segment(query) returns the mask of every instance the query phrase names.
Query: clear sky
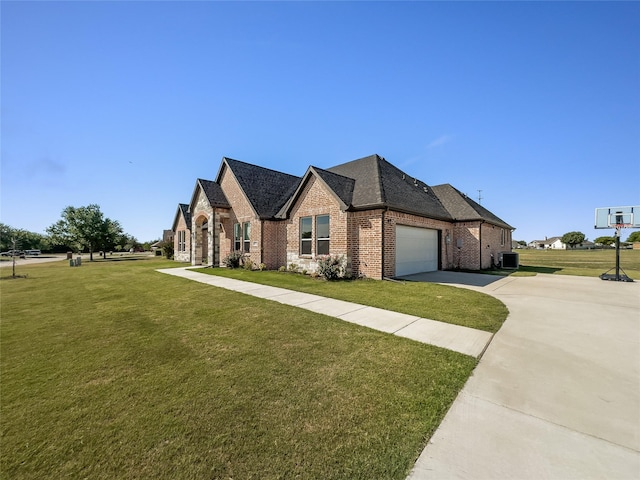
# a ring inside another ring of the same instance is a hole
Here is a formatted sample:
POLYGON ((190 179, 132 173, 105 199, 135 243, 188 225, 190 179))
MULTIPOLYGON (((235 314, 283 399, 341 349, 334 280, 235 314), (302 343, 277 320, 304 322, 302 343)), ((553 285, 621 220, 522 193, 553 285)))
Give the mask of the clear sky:
POLYGON ((301 176, 310 165, 326 168, 375 153, 430 185, 449 183, 481 203, 515 228, 514 239, 529 241, 580 230, 591 240, 614 231, 593 229, 595 207, 640 205, 640 2, 316 2, 1 2, 1 221, 13 227, 42 233, 59 218, 64 207, 98 204, 106 216, 121 223, 125 231, 142 241, 158 239, 172 224, 178 203, 189 203, 197 178, 215 179, 223 156, 301 176))

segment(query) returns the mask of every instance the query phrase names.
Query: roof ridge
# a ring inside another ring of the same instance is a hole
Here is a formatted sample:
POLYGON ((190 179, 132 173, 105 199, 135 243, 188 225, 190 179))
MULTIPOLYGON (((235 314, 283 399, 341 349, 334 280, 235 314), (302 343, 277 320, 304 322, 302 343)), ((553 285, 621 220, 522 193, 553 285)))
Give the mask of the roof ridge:
POLYGON ((258 168, 262 170, 268 171, 282 175, 285 175, 297 178, 302 178, 299 176, 295 175, 284 172, 270 168, 266 167, 235 159, 228 157, 223 157, 223 160, 229 161, 245 165, 254 168, 258 168))
POLYGON ((387 161, 385 159, 376 154, 375 153, 377 181, 379 186, 380 192, 380 197, 382 202, 386 204, 387 200, 387 197, 385 189, 383 179, 382 181, 383 176, 381 172, 381 160, 387 161))

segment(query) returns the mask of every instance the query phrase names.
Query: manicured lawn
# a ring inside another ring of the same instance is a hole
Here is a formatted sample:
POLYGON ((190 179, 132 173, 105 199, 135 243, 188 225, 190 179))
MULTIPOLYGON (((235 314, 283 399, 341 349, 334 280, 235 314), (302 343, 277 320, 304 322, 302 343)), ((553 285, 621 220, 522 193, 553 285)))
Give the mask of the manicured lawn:
MULTIPOLYGON (((591 250, 514 250, 519 254, 520 272, 528 272, 573 275, 590 276, 596 277, 610 269, 615 267, 616 261, 615 249, 591 250)), ((640 280, 640 250, 621 249, 620 254, 620 266, 626 273, 630 277, 637 281, 640 280)), ((611 273, 616 273, 613 269, 611 273)))
POLYGON ((12 269, 1 269, 0 371, 2 382, 0 393, 0 479, 54 478, 131 479, 222 478, 403 479, 477 363, 473 358, 368 329, 314 313, 158 273, 154 269, 177 265, 173 262, 150 260, 83 263, 82 267, 70 268, 66 262, 19 267, 17 273, 28 278, 8 279, 12 269))
POLYGON ((370 280, 342 281, 326 281, 306 275, 274 271, 250 271, 242 269, 214 268, 196 269, 202 273, 224 276, 299 291, 409 314, 417 316, 492 332, 496 332, 507 317, 508 311, 505 305, 497 299, 478 292, 439 284, 416 282, 397 282, 370 280))

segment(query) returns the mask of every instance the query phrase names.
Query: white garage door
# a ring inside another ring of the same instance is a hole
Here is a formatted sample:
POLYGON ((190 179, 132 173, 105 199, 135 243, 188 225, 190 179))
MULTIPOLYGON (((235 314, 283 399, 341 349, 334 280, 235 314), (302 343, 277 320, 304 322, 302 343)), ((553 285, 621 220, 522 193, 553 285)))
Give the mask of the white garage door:
POLYGON ((437 230, 396 225, 396 276, 411 275, 409 274, 438 270, 438 234, 437 230))

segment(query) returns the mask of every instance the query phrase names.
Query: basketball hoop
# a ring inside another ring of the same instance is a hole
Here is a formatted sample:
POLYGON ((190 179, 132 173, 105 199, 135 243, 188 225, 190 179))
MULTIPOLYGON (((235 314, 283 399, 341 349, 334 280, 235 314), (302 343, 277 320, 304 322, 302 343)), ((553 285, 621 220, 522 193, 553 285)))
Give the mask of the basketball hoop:
POLYGON ((626 228, 640 228, 639 215, 635 217, 634 213, 640 213, 640 206, 627 206, 623 207, 612 207, 596 208, 595 213, 595 229, 615 228, 616 254, 616 266, 608 271, 599 276, 603 280, 633 282, 620 267, 620 241, 621 229, 626 228), (608 273, 615 268, 615 274, 608 273))

